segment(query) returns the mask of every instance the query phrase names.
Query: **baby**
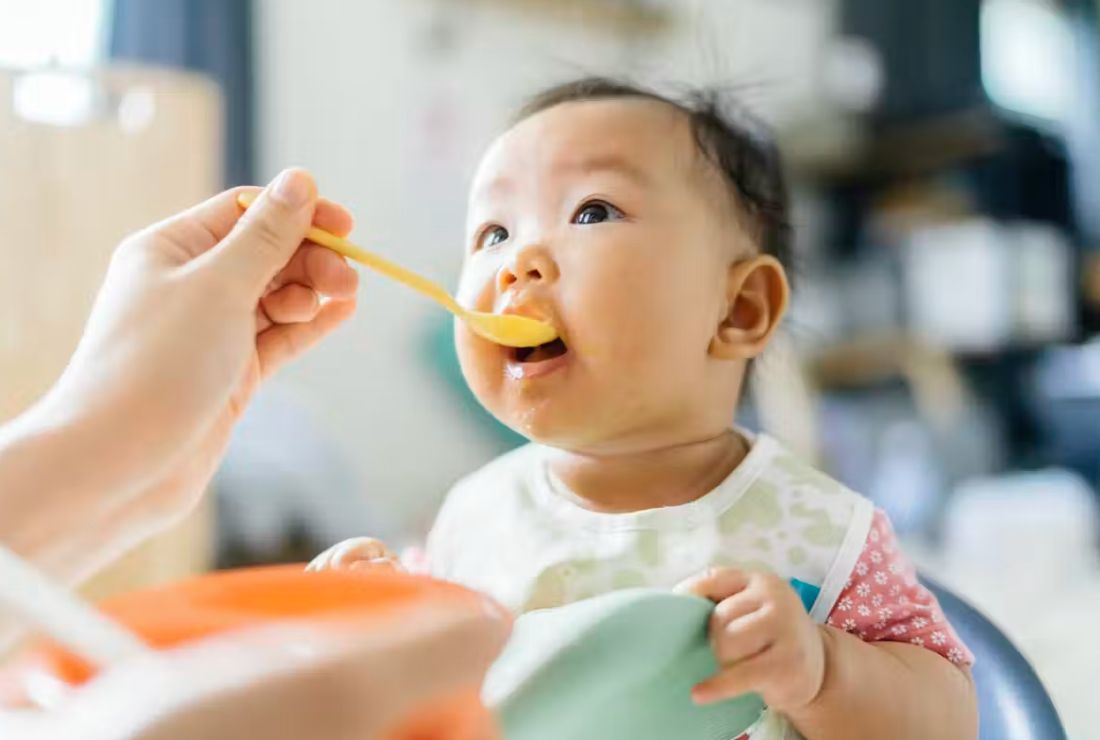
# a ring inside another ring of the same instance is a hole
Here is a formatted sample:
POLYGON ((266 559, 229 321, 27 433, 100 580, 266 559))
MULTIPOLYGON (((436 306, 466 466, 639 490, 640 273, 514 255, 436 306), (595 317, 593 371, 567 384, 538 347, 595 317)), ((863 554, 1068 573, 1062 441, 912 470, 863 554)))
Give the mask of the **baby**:
MULTIPOLYGON (((587 79, 554 88, 535 98, 484 156, 471 187, 467 249, 458 298, 473 309, 532 316, 553 324, 561 339, 533 349, 510 349, 485 341, 458 323, 456 343, 465 379, 482 404, 496 417, 534 442, 471 474, 452 489, 426 542, 430 572, 490 594, 516 612, 552 607, 627 587, 679 588, 716 602, 709 633, 720 671, 693 691, 700 704, 755 691, 805 738, 975 737, 977 720, 968 653, 901 552, 886 516, 863 499, 786 452, 775 440, 731 426, 751 363, 764 350, 787 309, 791 236, 786 191, 776 150, 765 132, 744 115, 726 115, 714 96, 698 95, 683 102, 611 80, 587 79)), ((319 555, 311 567, 366 567, 395 560, 376 540, 356 538, 319 555)))

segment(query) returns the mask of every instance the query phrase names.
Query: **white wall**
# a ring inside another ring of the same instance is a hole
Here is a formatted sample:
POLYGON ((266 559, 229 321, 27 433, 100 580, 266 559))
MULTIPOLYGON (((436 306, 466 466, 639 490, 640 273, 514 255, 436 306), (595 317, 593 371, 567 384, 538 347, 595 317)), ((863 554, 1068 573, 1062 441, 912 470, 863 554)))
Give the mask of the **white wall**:
MULTIPOLYGON (((257 4, 259 174, 266 179, 288 164, 306 165, 318 176, 323 193, 349 205, 359 219, 354 238, 452 286, 460 263, 466 180, 480 152, 519 102, 548 83, 581 74, 630 72, 658 81, 700 82, 718 79, 753 83, 746 98, 772 119, 813 105, 815 59, 831 24, 831 4, 822 0, 716 0, 667 3, 677 17, 668 32, 650 37, 549 17, 532 2, 463 2, 459 0, 268 0, 257 4), (452 37, 449 49, 432 51, 432 38, 452 37)), ((320 420, 339 449, 354 463, 364 494, 408 529, 423 526, 449 483, 493 455, 495 443, 472 433, 451 392, 420 360, 423 335, 438 310, 412 294, 365 273, 359 314, 342 332, 281 376, 278 391, 291 394, 320 420)))

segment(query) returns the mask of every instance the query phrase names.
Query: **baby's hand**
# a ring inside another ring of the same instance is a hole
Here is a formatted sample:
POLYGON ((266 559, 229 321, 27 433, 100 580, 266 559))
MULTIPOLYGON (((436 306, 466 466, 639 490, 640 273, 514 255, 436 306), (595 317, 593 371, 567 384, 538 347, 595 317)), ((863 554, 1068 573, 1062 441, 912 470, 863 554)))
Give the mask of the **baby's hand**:
POLYGON ((352 570, 380 568, 403 570, 399 557, 380 540, 364 537, 347 539, 331 547, 315 557, 307 567, 306 571, 337 570, 348 569, 352 570))
POLYGON ((679 585, 676 590, 683 593, 691 593, 717 602, 709 626, 710 640, 720 667, 718 673, 693 688, 693 698, 697 703, 708 704, 751 692, 759 693, 769 706, 780 712, 789 712, 809 705, 821 690, 825 673, 825 647, 820 631, 807 614, 798 596, 789 584, 774 574, 738 571, 731 569, 712 569, 679 585))

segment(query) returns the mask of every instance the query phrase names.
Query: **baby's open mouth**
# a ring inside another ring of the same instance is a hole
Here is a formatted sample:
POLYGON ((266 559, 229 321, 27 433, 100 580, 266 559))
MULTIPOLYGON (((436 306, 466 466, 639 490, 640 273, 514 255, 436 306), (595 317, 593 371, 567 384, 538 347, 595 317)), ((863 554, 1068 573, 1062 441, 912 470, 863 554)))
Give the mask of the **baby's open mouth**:
POLYGON ((561 338, 557 338, 552 341, 535 347, 514 348, 512 351, 514 360, 519 363, 536 363, 556 358, 565 354, 568 350, 567 346, 561 338))

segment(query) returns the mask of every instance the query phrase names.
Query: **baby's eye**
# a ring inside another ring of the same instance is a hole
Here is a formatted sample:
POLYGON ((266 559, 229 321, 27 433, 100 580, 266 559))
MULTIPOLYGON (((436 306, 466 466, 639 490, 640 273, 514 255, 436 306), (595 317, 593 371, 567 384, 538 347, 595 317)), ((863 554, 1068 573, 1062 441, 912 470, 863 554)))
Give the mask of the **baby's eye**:
POLYGON ((498 225, 494 225, 482 231, 475 245, 475 251, 491 247, 506 240, 509 235, 506 229, 498 225))
POLYGON ((624 214, 617 208, 603 201, 593 201, 583 205, 577 212, 573 219, 573 223, 584 225, 593 224, 609 221, 614 221, 624 219, 624 214))

